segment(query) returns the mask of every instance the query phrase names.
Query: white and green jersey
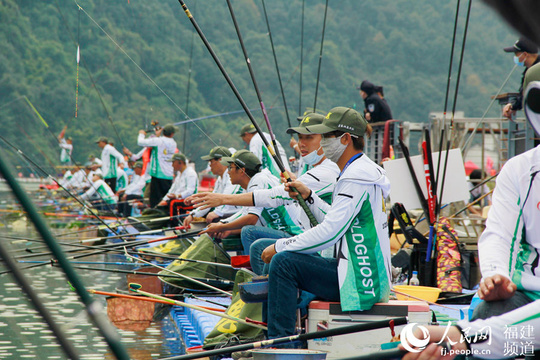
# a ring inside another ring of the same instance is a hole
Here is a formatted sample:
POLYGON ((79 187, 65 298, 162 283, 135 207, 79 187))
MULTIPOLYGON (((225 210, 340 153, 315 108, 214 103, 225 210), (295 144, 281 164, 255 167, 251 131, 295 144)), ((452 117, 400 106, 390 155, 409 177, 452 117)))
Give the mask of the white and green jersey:
POLYGON ((338 276, 340 289, 341 307, 345 311, 368 310, 376 303, 388 301, 390 289, 391 269, 387 217, 384 206, 385 197, 389 194, 390 184, 383 169, 369 159, 366 155, 362 155, 345 168, 334 187, 332 205, 327 204, 315 194, 312 194, 314 202, 308 205, 320 224, 297 236, 277 240, 275 247, 277 252, 292 251, 309 254, 319 252, 335 245, 334 253, 338 260, 338 276))
POLYGON ((184 199, 196 193, 198 186, 198 176, 195 170, 191 166, 187 166, 183 172, 178 172, 175 179, 168 192, 163 198, 164 202, 170 200, 167 195, 174 194, 178 198, 184 199))
POLYGON ((499 274, 509 278, 517 285, 517 289, 525 292, 530 297, 534 299, 540 299, 540 270, 539 265, 540 243, 540 224, 538 220, 540 197, 540 145, 533 149, 514 157, 507 161, 497 178, 494 192, 492 205, 486 223, 486 228, 478 240, 478 249, 481 271, 483 278, 499 274))
POLYGON ((139 134, 138 139, 138 146, 152 147, 152 151, 150 163, 147 169, 148 174, 152 177, 171 180, 173 179, 174 173, 170 160, 175 152, 177 147, 176 141, 171 136, 171 138, 163 136, 145 138, 144 134, 139 134))
POLYGON ((103 175, 104 179, 117 178, 117 174, 118 164, 124 163, 124 159, 121 153, 116 150, 111 144, 106 144, 104 148, 102 149, 101 160, 102 161, 101 168, 103 175))
POLYGON ((107 183, 106 184, 104 180, 100 179, 93 183, 92 183, 90 187, 81 197, 82 200, 87 200, 91 199, 93 195, 98 194, 98 200, 102 200, 108 204, 116 204, 117 200, 115 195, 107 183))
POLYGON ((76 189, 82 189, 89 186, 90 184, 89 178, 84 169, 81 169, 76 172, 75 173, 67 183, 66 187, 76 189))
MULTIPOLYGON (((263 169, 267 169, 275 176, 279 178, 281 173, 279 168, 266 147, 262 139, 257 132, 252 138, 249 144, 249 150, 258 157, 261 161, 263 169)), ((281 144, 276 140, 279 153, 284 166, 287 171, 290 171, 290 169, 287 156, 281 144)), ((264 136, 271 145, 272 143, 271 138, 268 133, 263 132, 264 136)))
POLYGON ((62 150, 61 151, 60 160, 62 164, 70 164, 71 162, 71 156, 73 149, 73 144, 68 144, 65 139, 66 138, 62 138, 61 140, 60 138, 59 146, 60 146, 62 150))
POLYGON ((128 177, 126 173, 123 169, 118 168, 117 171, 117 180, 116 185, 117 191, 122 190, 123 190, 129 185, 129 181, 128 177))
POLYGON ((540 302, 538 300, 498 316, 493 316, 484 320, 479 319, 472 322, 464 321, 459 321, 457 324, 470 336, 479 335, 478 339, 481 339, 480 334, 484 334, 487 341, 483 341, 475 343, 471 341, 470 346, 474 358, 497 359, 522 357, 519 355, 533 355, 533 349, 540 349, 540 338, 537 334, 537 329, 540 329, 540 302))
MULTIPOLYGON (((297 178, 322 199, 330 203, 336 180, 339 175, 339 167, 333 162, 326 158, 321 164, 311 169, 301 176, 297 178)), ((295 216, 299 219, 304 229, 312 228, 310 222, 305 212, 299 205, 295 199, 290 198, 289 194, 285 191, 283 183, 270 189, 260 190, 253 191, 253 199, 255 206, 270 207, 277 207, 283 205, 292 205, 287 208, 295 212, 295 216)))
MULTIPOLYGON (((234 185, 231 183, 229 173, 227 168, 222 176, 218 177, 216 181, 214 186, 213 193, 224 194, 241 194, 245 192, 239 185, 234 185)), ((220 205, 212 210, 215 214, 222 218, 227 217, 234 214, 241 209, 240 207, 231 205, 220 205)), ((211 209, 206 209, 202 210, 196 209, 190 213, 194 217, 204 217, 209 213, 211 209)))
MULTIPOLYGON (((275 207, 263 207, 257 206, 249 207, 245 207, 237 213, 226 219, 222 222, 231 222, 244 215, 248 214, 252 214, 257 216, 259 220, 257 225, 270 227, 270 228, 287 232, 292 235, 301 233, 304 229, 294 208, 295 204, 291 204, 282 205, 275 207)), ((279 180, 266 169, 264 169, 251 178, 246 191, 252 193, 258 190, 269 189, 280 184, 279 180)))

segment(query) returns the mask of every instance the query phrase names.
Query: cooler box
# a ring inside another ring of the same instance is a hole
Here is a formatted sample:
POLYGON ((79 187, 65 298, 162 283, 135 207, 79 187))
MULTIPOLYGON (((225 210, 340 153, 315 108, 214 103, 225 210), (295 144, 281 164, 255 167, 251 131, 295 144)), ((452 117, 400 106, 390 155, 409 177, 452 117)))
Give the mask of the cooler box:
MULTIPOLYGON (((389 303, 375 304, 369 311, 356 311, 346 312, 342 311, 339 302, 312 301, 309 306, 308 319, 308 333, 366 322, 384 320, 392 318, 408 316, 409 323, 428 324, 432 322, 432 315, 427 303, 420 301, 404 301, 390 300, 389 303)), ((382 344, 391 342, 392 336, 390 328, 379 329, 318 339, 308 341, 308 349, 328 351, 327 359, 335 359, 360 355, 380 351, 382 344)), ((398 337, 404 325, 395 327, 395 333, 398 337)))

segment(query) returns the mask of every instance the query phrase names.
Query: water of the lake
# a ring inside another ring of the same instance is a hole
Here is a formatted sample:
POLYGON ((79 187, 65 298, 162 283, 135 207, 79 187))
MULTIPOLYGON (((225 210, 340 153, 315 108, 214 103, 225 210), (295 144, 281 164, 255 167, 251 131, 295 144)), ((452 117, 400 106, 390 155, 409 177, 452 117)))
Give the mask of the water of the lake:
MULTIPOLYGON (((0 359, 63 359, 67 358, 44 321, 33 307, 10 274, 0 275, 0 359)), ((108 346, 87 317, 83 304, 75 293, 71 291, 60 268, 47 265, 23 271, 43 302, 79 352, 81 359, 115 359, 108 346)), ((132 359, 155 359, 177 355, 184 353, 183 345, 170 319, 167 316, 164 320, 154 323, 147 329, 137 332, 118 330, 123 343, 132 359)), ((79 270, 78 272, 87 289, 114 292, 117 284, 126 278, 124 274, 79 270)), ((1 235, 34 236, 31 227, 14 229, 4 223, 0 236, 0 241, 11 246, 14 257, 28 253, 23 250, 28 245, 19 243, 14 246, 12 240, 1 235)), ((87 261, 123 261, 113 256, 114 260, 108 255, 94 255, 93 257, 81 259, 87 261)), ((99 298, 105 312, 106 302, 103 296, 99 298)), ((42 245, 34 243, 30 246, 38 247, 42 245)), ((0 271, 6 270, 0 263, 0 271)), ((104 267, 105 265, 96 265, 96 267, 104 267)), ((21 267, 29 264, 20 264, 21 267)))

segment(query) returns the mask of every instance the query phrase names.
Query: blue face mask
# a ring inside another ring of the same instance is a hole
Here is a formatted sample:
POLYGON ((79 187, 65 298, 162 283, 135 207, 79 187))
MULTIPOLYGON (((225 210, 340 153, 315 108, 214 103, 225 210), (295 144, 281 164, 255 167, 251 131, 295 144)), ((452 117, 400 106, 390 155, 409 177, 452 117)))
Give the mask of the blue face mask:
POLYGON ((319 149, 315 150, 308 154, 302 157, 303 161, 307 164, 312 165, 314 165, 320 162, 324 155, 324 153, 321 155, 318 154, 318 150, 322 147, 319 147, 319 149))
POLYGON ((514 56, 514 63, 519 66, 524 66, 524 62, 520 62, 519 59, 519 57, 515 55, 514 56))

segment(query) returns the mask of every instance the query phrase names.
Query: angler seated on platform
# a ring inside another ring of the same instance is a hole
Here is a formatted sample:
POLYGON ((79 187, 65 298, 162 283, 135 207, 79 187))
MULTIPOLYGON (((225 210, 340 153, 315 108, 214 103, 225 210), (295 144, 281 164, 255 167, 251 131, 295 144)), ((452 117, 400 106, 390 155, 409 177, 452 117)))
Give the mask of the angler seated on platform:
POLYGON ((90 176, 92 169, 91 164, 87 163, 84 167, 75 172, 69 181, 65 186, 69 189, 72 189, 76 191, 82 191, 90 186, 90 176))
POLYGON ((95 173, 93 176, 93 181, 89 189, 80 197, 82 201, 83 200, 90 201, 94 207, 98 210, 115 211, 117 202, 116 196, 110 187, 103 179, 103 175, 100 173, 95 173))
POLYGON ((185 155, 179 153, 175 153, 170 160, 165 161, 172 162, 172 166, 175 173, 175 178, 169 190, 157 206, 160 207, 165 207, 170 210, 171 213, 176 215, 186 213, 184 202, 183 200, 193 194, 196 193, 198 184, 198 176, 193 167, 188 165, 188 161, 185 155))
MULTIPOLYGON (((312 167, 298 178, 326 202, 330 202, 334 185, 339 174, 339 169, 337 165, 325 157, 320 144, 322 138, 321 134, 312 134, 306 130, 306 126, 320 124, 324 121, 324 116, 320 114, 307 113, 298 127, 289 128, 286 133, 298 135, 298 147, 304 163, 312 167)), ((296 212, 304 230, 312 227, 304 210, 296 205, 296 201, 290 198, 288 192, 285 191, 283 183, 268 189, 260 189, 241 195, 228 195, 198 194, 191 198, 196 198, 195 202, 204 209, 224 204, 246 206, 278 207, 284 205, 295 204, 292 209, 296 212)), ((241 238, 244 249, 249 252, 252 270, 259 275, 264 273, 264 263, 261 258, 262 251, 277 239, 284 236, 283 232, 268 227, 252 226, 243 226, 241 234, 241 238), (263 242, 256 241, 263 238, 267 240, 263 242)))
MULTIPOLYGON (((488 214, 485 230, 478 240, 478 253, 482 277, 478 294, 483 301, 474 310, 472 319, 484 319, 502 314, 540 299, 540 273, 538 269, 538 255, 540 251, 540 223, 538 219, 538 205, 540 201, 540 144, 534 148, 508 160, 497 177, 491 208, 488 214)), ((524 94, 523 106, 528 121, 537 134, 540 135, 540 63, 531 67, 525 75, 523 84, 524 94)))
MULTIPOLYGON (((212 173, 218 177, 215 183, 213 193, 224 194, 240 194, 245 191, 237 184, 233 185, 231 182, 227 165, 222 164, 221 161, 223 157, 231 157, 231 153, 228 148, 221 146, 217 146, 210 150, 209 154, 201 157, 202 160, 208 161, 209 167, 212 173)), ((226 205, 218 205, 220 206, 207 207, 204 209, 198 209, 191 212, 184 220, 183 225, 189 227, 194 218, 201 218, 205 217, 206 223, 211 223, 230 216, 236 213, 240 208, 236 206, 226 205)))
POLYGON ((296 313, 298 290, 305 290, 327 301, 340 301, 343 312, 369 310, 375 303, 388 301, 391 283, 391 258, 387 219, 384 204, 390 190, 390 184, 384 170, 363 153, 365 136, 370 134, 370 127, 362 115, 352 108, 338 107, 330 110, 322 124, 306 127, 312 133, 322 135, 321 145, 326 156, 338 165, 341 172, 333 191, 332 205, 327 204, 301 182, 295 181, 285 184, 285 189, 290 191, 289 197, 295 197, 299 194, 304 198, 319 224, 299 235, 279 239, 263 251, 262 260, 269 265, 269 291, 265 309, 267 315, 268 337, 273 338, 294 335, 296 326, 296 313))
MULTIPOLYGON (((225 238, 231 235, 239 235, 242 228, 247 225, 253 225, 258 224, 278 231, 285 236, 302 233, 303 229, 296 211, 293 204, 275 207, 270 207, 250 206, 244 207, 235 214, 228 218, 216 223, 212 223, 203 231, 199 234, 207 233, 212 236, 220 239, 225 238)), ((279 180, 266 169, 261 170, 261 162, 254 154, 247 150, 239 150, 233 156, 222 159, 222 164, 228 164, 231 183, 240 185, 245 191, 250 192, 259 189, 268 189, 279 185, 279 180)), ((196 194, 186 200, 188 202, 197 201, 199 194, 196 194)), ((212 194, 206 193, 206 196, 218 196, 221 194, 212 194)), ((249 249, 244 248, 244 253, 248 254, 249 249)), ((204 206, 204 202, 198 202, 204 206)))
POLYGON ((132 180, 126 188, 117 192, 118 197, 120 201, 118 205, 119 212, 125 217, 132 216, 133 206, 134 203, 139 203, 139 206, 142 206, 144 189, 147 183, 146 177, 150 176, 142 174, 143 163, 139 161, 134 163, 133 168, 134 172, 132 180))

